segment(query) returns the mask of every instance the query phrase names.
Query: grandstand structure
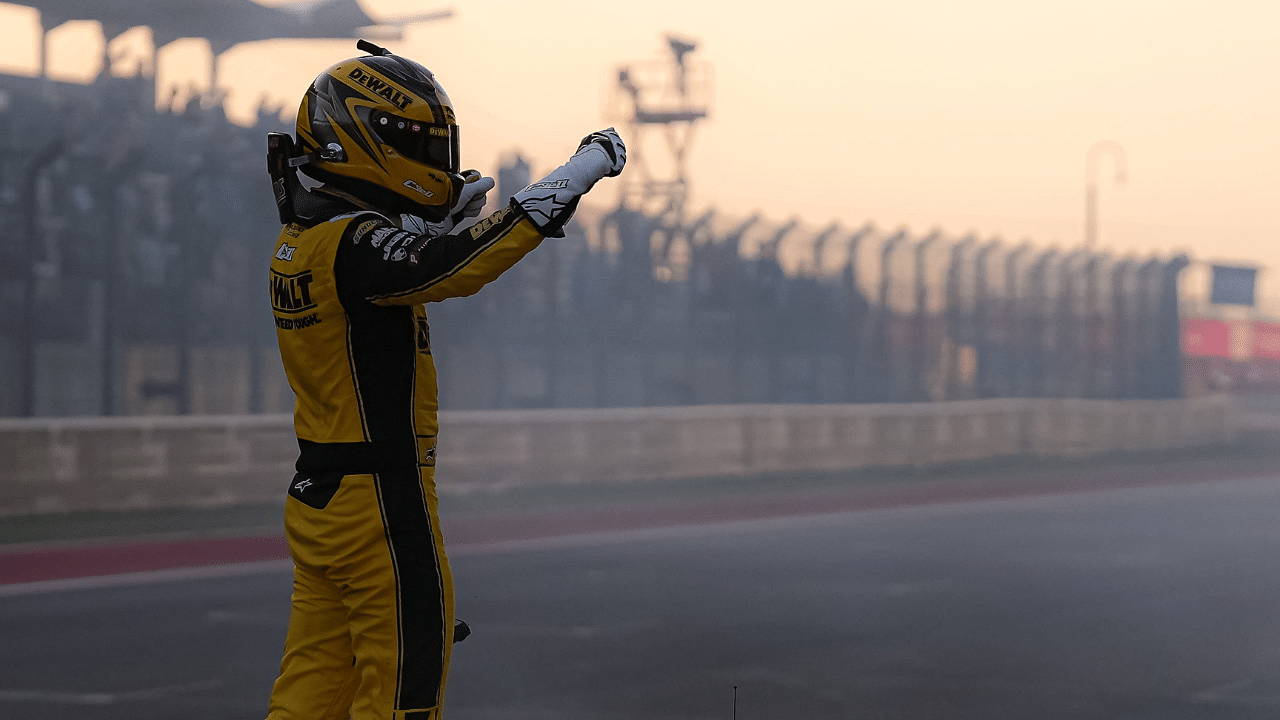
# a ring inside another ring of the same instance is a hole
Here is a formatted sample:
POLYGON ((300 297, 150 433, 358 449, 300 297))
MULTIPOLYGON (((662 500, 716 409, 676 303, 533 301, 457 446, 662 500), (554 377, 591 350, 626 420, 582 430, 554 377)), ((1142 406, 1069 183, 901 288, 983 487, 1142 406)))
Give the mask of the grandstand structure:
MULTIPOLYGON (((610 210, 584 207, 564 238, 545 245, 474 298, 452 300, 430 308, 445 409, 642 406, 741 403, 917 402, 984 397, 1169 398, 1184 394, 1176 283, 1186 258, 1125 257, 968 235, 809 223, 803 218, 732 217, 708 209, 694 215, 634 204, 610 210)), ((217 101, 157 109, 152 78, 103 76, 83 85, 29 77, 0 77, 0 416, 286 413, 293 404, 277 355, 264 275, 278 226, 263 162, 266 132, 281 130, 279 118, 264 113, 250 128, 228 122, 217 101)), ((175 8, 222 4, 153 0, 111 4, 114 15, 99 19, 109 34, 137 21, 152 23, 159 39, 196 32, 175 8)), ((370 19, 355 15, 325 26, 324 13, 357 4, 333 0, 312 5, 311 16, 277 8, 275 37, 305 32, 344 33, 370 19)), ((81 16, 98 3, 36 2, 48 23, 81 16)), ((249 31, 206 29, 214 48, 268 29, 266 21, 249 31)), ((518 186, 529 170, 516 156, 504 167, 504 188, 518 186)))
POLYGON ((240 43, 267 39, 294 38, 304 39, 372 37, 398 40, 407 24, 449 18, 454 12, 449 10, 398 18, 374 19, 365 12, 356 0, 328 0, 270 7, 247 0, 132 0, 120 3, 104 3, 97 0, 23 0, 17 4, 36 8, 40 12, 42 24, 47 30, 73 20, 92 20, 100 23, 107 38, 111 39, 134 27, 150 27, 155 47, 161 47, 179 38, 194 37, 207 39, 215 56, 240 43))

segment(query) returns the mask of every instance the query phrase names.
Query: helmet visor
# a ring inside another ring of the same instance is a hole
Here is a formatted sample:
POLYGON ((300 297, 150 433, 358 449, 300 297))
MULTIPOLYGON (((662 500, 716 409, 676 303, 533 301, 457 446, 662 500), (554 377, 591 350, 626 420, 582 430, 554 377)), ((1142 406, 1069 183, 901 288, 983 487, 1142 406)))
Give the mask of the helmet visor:
POLYGON ((459 172, 460 163, 459 156, 458 128, 454 125, 430 124, 377 111, 371 118, 371 126, 380 141, 408 159, 455 174, 459 172))

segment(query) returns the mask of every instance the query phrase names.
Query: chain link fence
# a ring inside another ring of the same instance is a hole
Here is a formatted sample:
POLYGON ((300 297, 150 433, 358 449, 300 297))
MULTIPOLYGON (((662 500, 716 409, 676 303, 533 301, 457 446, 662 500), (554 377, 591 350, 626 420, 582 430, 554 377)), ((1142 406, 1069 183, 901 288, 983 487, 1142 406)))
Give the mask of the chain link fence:
MULTIPOLYGON (((916 402, 995 397, 1173 398, 1183 395, 1176 284, 1187 258, 1118 257, 981 237, 831 226, 724 216, 713 211, 674 225, 625 209, 582 210, 564 239, 551 240, 475 297, 448 301, 430 308, 444 409, 612 407, 741 403, 916 402)), ((216 101, 156 112, 149 79, 104 77, 88 86, 0 75, 0 378, 0 415, 224 414, 289 411, 293 401, 280 367, 267 297, 266 270, 278 226, 265 171, 265 133, 285 127, 274 112, 263 112, 253 128, 229 123, 216 101)), ((502 163, 499 195, 524 185, 529 165, 515 157, 502 163)))

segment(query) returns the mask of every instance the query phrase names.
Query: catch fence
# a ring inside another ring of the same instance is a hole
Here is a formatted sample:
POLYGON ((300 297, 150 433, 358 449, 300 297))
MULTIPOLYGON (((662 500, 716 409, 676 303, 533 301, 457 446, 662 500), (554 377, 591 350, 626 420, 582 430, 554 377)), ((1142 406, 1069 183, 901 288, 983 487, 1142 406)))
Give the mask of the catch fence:
MULTIPOLYGON (((1178 342, 1177 279, 1187 259, 1123 257, 981 237, 831 226, 730 217, 711 211, 675 225, 628 210, 583 209, 563 239, 550 240, 479 295, 430 307, 443 407, 451 409, 650 406, 737 403, 873 403, 1004 397, 1171 398, 1182 395, 1182 360, 1178 342)), ((282 412, 293 405, 276 353, 265 276, 277 225, 264 165, 265 132, 285 127, 271 111, 248 129, 228 122, 217 103, 156 112, 148 79, 106 77, 85 86, 0 76, 0 294, 0 415, 87 415, 282 412)), ((528 168, 510 161, 500 174, 507 194, 528 168)))

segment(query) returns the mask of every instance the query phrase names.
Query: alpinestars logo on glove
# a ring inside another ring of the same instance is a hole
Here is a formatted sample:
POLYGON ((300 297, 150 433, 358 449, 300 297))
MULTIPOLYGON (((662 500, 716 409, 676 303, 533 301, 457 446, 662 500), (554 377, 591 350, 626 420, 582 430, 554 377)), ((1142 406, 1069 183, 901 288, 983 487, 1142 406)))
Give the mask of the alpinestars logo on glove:
POLYGON ((560 211, 567 207, 568 203, 559 201, 554 193, 549 196, 525 198, 520 203, 521 207, 534 219, 535 223, 541 225, 552 220, 560 211))

